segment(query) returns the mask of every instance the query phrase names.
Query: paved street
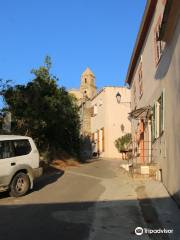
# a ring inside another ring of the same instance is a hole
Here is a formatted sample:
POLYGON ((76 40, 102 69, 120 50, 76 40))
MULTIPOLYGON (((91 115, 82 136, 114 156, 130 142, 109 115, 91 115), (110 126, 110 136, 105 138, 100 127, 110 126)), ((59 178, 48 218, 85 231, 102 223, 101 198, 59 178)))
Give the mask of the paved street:
POLYGON ((169 198, 167 193, 162 184, 151 180, 133 180, 126 175, 120 168, 120 162, 116 160, 99 160, 76 167, 69 168, 65 173, 59 172, 51 174, 40 179, 36 184, 35 190, 26 196, 17 199, 8 197, 5 193, 0 195, 0 240, 7 240, 15 239, 37 240, 59 239, 66 240, 74 239, 83 240, 106 240, 157 239, 180 239, 180 231, 178 228, 180 224, 180 212, 173 200, 169 198), (164 235, 149 235, 135 236, 134 229, 139 226, 153 229, 162 228, 174 229, 174 234, 164 235))

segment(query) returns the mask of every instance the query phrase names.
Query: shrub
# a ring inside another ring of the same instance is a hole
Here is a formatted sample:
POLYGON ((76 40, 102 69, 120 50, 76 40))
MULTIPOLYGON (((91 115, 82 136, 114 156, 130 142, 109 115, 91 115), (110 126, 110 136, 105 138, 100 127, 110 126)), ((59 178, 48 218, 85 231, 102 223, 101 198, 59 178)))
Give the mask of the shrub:
POLYGON ((129 133, 125 134, 125 135, 121 137, 116 140, 115 141, 115 145, 119 152, 122 153, 122 152, 130 150, 130 145, 132 141, 132 137, 130 133, 129 133))

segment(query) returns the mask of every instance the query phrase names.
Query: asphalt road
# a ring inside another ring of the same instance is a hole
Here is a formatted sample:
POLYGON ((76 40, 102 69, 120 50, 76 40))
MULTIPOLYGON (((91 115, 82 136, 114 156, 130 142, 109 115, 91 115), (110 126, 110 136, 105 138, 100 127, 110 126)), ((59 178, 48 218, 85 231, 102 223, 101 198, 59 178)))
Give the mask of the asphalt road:
POLYGON ((109 163, 105 162, 96 162, 69 169, 66 173, 60 172, 54 173, 43 177, 38 181, 36 183, 34 190, 26 196, 19 198, 11 198, 6 194, 0 194, 0 240, 23 239, 29 240, 52 239, 61 239, 65 240, 74 239, 87 239, 94 220, 94 205, 104 190, 104 188, 100 183, 103 178, 111 178, 115 176, 113 171, 108 168, 109 163))
POLYGON ((149 220, 156 221, 157 213, 150 203, 150 210, 153 214, 144 217, 143 209, 148 210, 147 202, 141 204, 137 198, 139 194, 143 199, 143 187, 130 179, 127 175, 122 172, 119 167, 119 161, 100 160, 90 163, 81 165, 80 167, 73 167, 64 172, 57 172, 44 176, 36 182, 34 190, 24 197, 18 198, 11 198, 6 194, 0 194, 0 240, 42 240, 68 240, 72 239, 83 240, 121 240, 149 239, 148 235, 138 236, 134 235, 134 229, 138 226, 147 226, 149 220))

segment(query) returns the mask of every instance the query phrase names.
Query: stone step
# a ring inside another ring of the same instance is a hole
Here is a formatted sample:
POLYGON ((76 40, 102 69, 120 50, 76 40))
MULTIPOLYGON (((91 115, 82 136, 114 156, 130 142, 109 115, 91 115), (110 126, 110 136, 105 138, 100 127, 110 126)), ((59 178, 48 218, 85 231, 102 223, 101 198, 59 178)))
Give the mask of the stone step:
POLYGON ((158 168, 156 164, 153 164, 149 165, 151 164, 144 165, 146 164, 141 165, 143 164, 134 164, 132 167, 131 171, 132 173, 133 178, 149 178, 156 179, 156 174, 158 170, 158 168))

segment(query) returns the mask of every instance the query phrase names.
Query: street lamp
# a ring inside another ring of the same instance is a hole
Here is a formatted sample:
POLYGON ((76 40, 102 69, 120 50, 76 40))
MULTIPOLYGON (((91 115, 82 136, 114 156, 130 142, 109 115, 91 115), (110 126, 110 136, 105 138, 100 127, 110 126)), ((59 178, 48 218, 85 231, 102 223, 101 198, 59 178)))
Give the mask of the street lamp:
POLYGON ((119 104, 121 101, 121 95, 118 91, 116 95, 117 103, 119 104))
POLYGON ((116 96, 117 102, 118 104, 122 103, 131 104, 131 102, 121 102, 122 95, 118 92, 117 92, 116 96))

